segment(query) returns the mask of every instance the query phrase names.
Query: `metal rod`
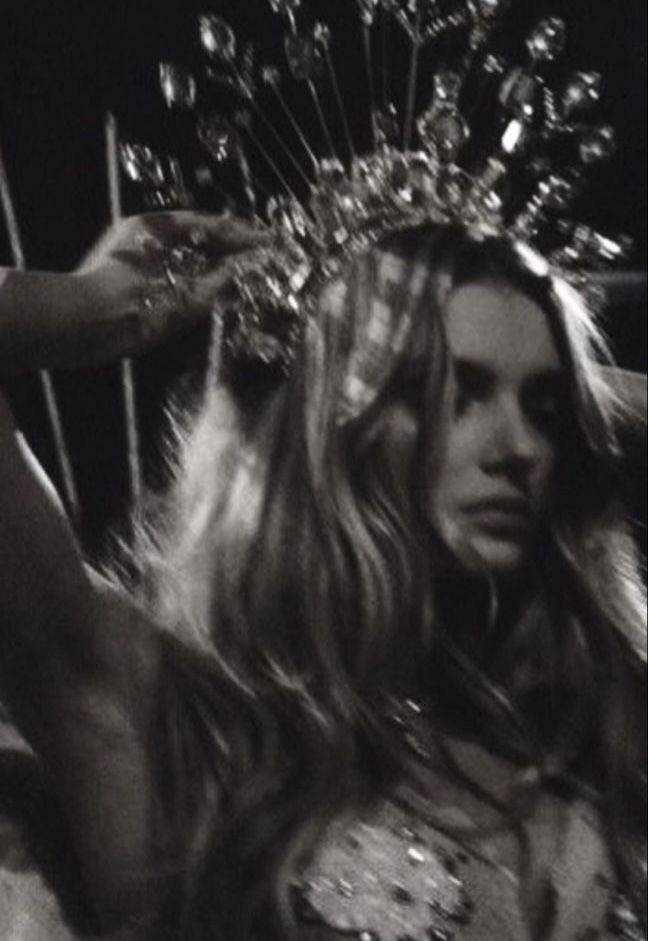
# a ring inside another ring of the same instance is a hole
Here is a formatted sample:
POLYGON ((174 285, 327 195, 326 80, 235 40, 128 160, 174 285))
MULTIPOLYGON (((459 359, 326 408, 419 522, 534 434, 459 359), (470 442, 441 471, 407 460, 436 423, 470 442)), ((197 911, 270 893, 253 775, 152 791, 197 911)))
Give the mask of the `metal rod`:
POLYGON ((366 24, 363 28, 363 33, 365 60, 370 100, 370 111, 371 131, 374 150, 377 149, 378 143, 376 129, 376 97, 371 40, 371 27, 366 24))
POLYGON ((232 70, 236 78, 247 97, 248 102, 252 107, 255 113, 288 159, 307 187, 310 187, 311 182, 295 155, 283 138, 279 132, 274 126, 255 99, 253 90, 249 86, 244 77, 237 68, 233 65, 232 70))
MULTIPOLYGON (((65 497, 70 517, 78 527, 81 517, 79 498, 55 389, 50 373, 41 369, 38 374, 47 414, 54 442, 65 497)), ((0 148, 0 194, 3 212, 9 237, 13 263, 18 270, 26 270, 26 261, 6 167, 1 147, 0 148)))
POLYGON ((280 184, 292 198, 298 201, 298 197, 277 165, 252 128, 244 125, 241 129, 246 133, 253 144, 257 149, 275 175, 280 184))
POLYGON ((410 149, 413 134, 414 124, 414 118, 416 107, 416 97, 420 57, 420 47, 419 42, 413 42, 408 85, 406 112, 403 147, 405 151, 410 149))
POLYGON ((336 150, 334 141, 326 120, 315 84, 312 80, 308 80, 307 84, 312 97, 317 115, 328 147, 332 158, 338 159, 338 155, 336 150))
MULTIPOLYGON (((132 507, 136 510, 141 506, 142 490, 142 472, 140 452, 140 439, 137 414, 136 392, 134 367, 131 359, 124 359, 121 364, 121 376, 127 443, 127 456, 132 507)), ((106 116, 106 149, 110 215, 113 225, 123 217, 119 165, 119 135, 116 119, 111 113, 106 116)))
POLYGON ((384 108, 388 107, 390 103, 391 93, 391 78, 389 68, 389 64, 391 60, 390 53, 390 36, 388 14, 386 10, 383 10, 381 16, 381 35, 382 39, 381 62, 382 96, 382 103, 384 108))
POLYGON ((306 186, 310 187, 311 181, 303 168, 287 144, 256 102, 253 102, 254 111, 283 151, 306 186))
POLYGON ((351 163, 356 157, 356 153, 351 132, 349 121, 343 99, 337 75, 328 44, 325 48, 325 54, 329 75, 343 126, 349 152, 351 163))
POLYGON ((314 171, 316 172, 318 167, 318 160, 303 131, 288 104, 278 85, 274 82, 271 86, 274 93, 296 134, 311 162, 314 171))
POLYGON ((8 175, 1 147, 0 148, 0 193, 5 221, 10 243, 14 266, 20 270, 25 270, 26 265, 18 223, 10 187, 8 175))

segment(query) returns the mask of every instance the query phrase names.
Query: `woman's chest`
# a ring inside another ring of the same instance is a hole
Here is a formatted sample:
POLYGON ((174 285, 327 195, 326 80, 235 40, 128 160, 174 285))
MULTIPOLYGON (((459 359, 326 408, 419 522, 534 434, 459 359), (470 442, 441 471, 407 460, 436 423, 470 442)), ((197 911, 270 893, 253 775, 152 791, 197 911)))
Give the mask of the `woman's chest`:
POLYGON ((592 815, 583 805, 566 806, 550 800, 543 801, 522 835, 507 827, 477 830, 464 807, 439 807, 434 823, 386 801, 361 819, 340 820, 331 827, 296 889, 302 941, 336 941, 345 937, 365 941, 601 941, 614 938, 643 941, 645 937, 632 913, 615 896, 607 854, 592 815))

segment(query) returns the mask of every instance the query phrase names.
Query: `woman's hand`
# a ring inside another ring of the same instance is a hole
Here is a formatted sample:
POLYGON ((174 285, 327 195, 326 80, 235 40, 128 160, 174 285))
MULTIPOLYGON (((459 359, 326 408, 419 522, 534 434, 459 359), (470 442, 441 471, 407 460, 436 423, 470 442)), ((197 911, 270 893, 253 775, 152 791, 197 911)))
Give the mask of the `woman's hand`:
POLYGON ((109 229, 72 275, 11 272, 0 289, 0 371, 15 372, 38 368, 84 368, 138 355, 188 325, 208 315, 230 277, 230 258, 266 243, 267 233, 262 227, 227 216, 216 216, 186 211, 128 217, 109 229))
POLYGON ((84 361, 99 355, 102 361, 134 355, 167 338, 179 329, 208 315, 229 277, 228 258, 261 245, 268 238, 263 229, 228 216, 216 217, 189 211, 138 216, 125 219, 110 229, 86 258, 77 271, 85 300, 83 316, 79 320, 79 336, 88 335, 85 355, 79 358, 84 361), (104 335, 103 341, 95 346, 88 334, 94 324, 104 335))

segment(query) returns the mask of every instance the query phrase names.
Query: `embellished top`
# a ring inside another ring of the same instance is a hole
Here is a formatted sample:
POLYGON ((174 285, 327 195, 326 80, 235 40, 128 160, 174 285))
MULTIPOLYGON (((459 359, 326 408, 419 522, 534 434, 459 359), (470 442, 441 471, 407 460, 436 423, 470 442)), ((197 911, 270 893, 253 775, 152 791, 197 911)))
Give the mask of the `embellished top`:
MULTIPOLYGON (((597 815, 584 801, 568 801, 554 794, 543 794, 524 823, 524 839, 490 802, 463 788, 432 764, 428 772, 429 800, 416 799, 404 789, 362 814, 335 821, 295 886, 304 941, 336 941, 345 937, 362 941, 607 941, 611 939, 646 941, 639 919, 618 892, 597 815)), ((464 769, 479 770, 479 785, 495 796, 512 776, 512 766, 475 745, 453 742, 453 754, 464 769)))
MULTIPOLYGON (((487 802, 460 787, 431 762, 429 768, 429 800, 423 802, 403 788, 364 812, 336 819, 294 884, 301 941, 521 941, 647 941, 637 918, 615 889, 612 870, 595 812, 584 802, 569 802, 550 794, 543 795, 526 824, 529 853, 526 861, 518 837, 487 802), (521 896, 522 865, 529 867, 531 890, 526 899, 521 896)), ((69 862, 54 833, 56 879, 33 850, 10 798, 8 784, 19 788, 22 804, 27 790, 9 768, 21 751, 0 729, 0 938, 11 941, 89 941, 92 937, 71 917, 59 878, 69 862)), ((477 746, 455 741, 452 752, 464 768, 479 769, 481 788, 495 794, 511 776, 511 766, 477 746)), ((134 935, 124 932, 109 941, 134 941, 134 935)), ((261 932, 258 941, 269 941, 261 932)))

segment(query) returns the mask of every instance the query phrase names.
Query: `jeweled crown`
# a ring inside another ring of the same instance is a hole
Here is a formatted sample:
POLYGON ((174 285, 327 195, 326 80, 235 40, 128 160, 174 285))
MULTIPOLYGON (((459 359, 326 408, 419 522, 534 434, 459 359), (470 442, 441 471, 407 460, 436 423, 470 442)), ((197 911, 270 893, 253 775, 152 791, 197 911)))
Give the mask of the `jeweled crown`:
MULTIPOLYGON (((457 222, 539 246, 552 264, 569 275, 618 262, 632 250, 628 238, 612 239, 571 218, 570 211, 585 187, 589 169, 612 158, 617 139, 611 126, 590 123, 586 117, 600 99, 602 80, 598 72, 575 72, 558 92, 549 87, 546 68, 564 53, 568 36, 563 20, 545 17, 527 36, 524 62, 513 65, 495 52, 497 35, 510 0, 354 0, 352 14, 359 17, 368 121, 365 129, 354 128, 345 106, 334 58, 334 36, 324 22, 301 25, 302 0, 269 0, 272 10, 285 21, 285 68, 257 64, 258 52, 249 45, 240 46, 235 32, 223 18, 209 13, 199 18, 199 37, 206 66, 199 78, 168 62, 160 66, 161 89, 168 106, 194 112, 199 140, 211 164, 199 168, 200 182, 213 182, 226 166, 240 196, 237 210, 265 221, 274 234, 270 245, 245 258, 234 270, 235 299, 229 312, 228 343, 234 355, 288 368, 301 324, 324 281, 337 273, 349 257, 368 249, 387 233, 429 222, 457 222), (398 109, 389 91, 388 30, 399 29, 406 43, 409 62, 404 105, 398 109), (286 78, 305 87, 325 152, 313 144, 285 89, 286 78), (451 38, 452 63, 441 56, 429 73, 429 49, 451 38), (227 116, 209 105, 216 89, 235 103, 227 116), (432 86, 431 101, 421 112, 416 109, 423 80, 432 86), (361 130, 372 145, 361 154, 353 131, 361 130), (281 115, 280 127, 269 115, 281 115)), ((122 162, 129 179, 145 186, 151 205, 192 204, 189 188, 178 160, 160 158, 144 145, 124 144, 122 162)))

